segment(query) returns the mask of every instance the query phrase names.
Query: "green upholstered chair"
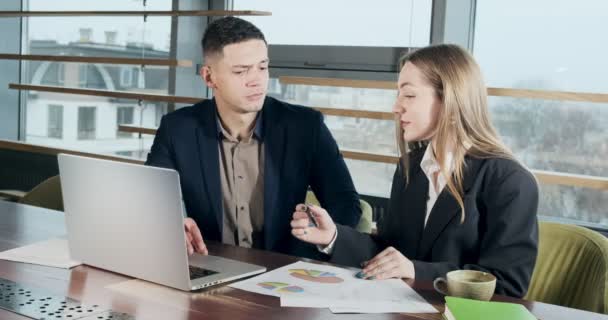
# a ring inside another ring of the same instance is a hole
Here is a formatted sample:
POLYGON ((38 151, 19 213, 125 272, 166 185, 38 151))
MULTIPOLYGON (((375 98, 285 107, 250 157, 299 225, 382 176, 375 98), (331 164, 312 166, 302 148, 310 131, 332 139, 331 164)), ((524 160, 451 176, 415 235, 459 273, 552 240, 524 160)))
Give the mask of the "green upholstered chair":
POLYGON ((592 230, 579 226, 547 222, 540 222, 539 249, 537 261, 526 299, 565 306, 600 313, 608 314, 608 238, 592 230))
POLYGON ((25 194, 19 201, 21 203, 45 208, 54 210, 63 211, 63 202, 61 190, 61 185, 59 176, 57 175, 49 178, 39 184, 30 191, 25 194))
MULTIPOLYGON (((372 229, 372 208, 370 204, 364 200, 360 200, 360 202, 362 213, 360 220, 356 228, 359 232, 366 233, 371 233, 372 229)), ((306 198, 306 203, 312 203, 310 204, 320 205, 318 200, 312 191, 308 191, 306 198)))

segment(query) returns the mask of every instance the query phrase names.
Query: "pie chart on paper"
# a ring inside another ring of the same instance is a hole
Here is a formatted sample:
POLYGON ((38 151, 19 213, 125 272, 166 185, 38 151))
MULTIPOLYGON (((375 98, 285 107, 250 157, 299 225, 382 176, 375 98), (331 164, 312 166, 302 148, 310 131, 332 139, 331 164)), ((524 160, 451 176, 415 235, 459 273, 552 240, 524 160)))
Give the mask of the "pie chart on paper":
POLYGON ((258 286, 270 290, 276 290, 277 292, 284 293, 300 293, 304 291, 303 288, 296 286, 290 286, 290 285, 286 283, 276 282, 261 282, 263 283, 258 283, 258 286))
POLYGON ((340 283, 344 281, 342 278, 336 276, 336 274, 334 273, 308 269, 290 269, 289 272, 291 276, 304 280, 313 282, 329 284, 334 283, 340 283))

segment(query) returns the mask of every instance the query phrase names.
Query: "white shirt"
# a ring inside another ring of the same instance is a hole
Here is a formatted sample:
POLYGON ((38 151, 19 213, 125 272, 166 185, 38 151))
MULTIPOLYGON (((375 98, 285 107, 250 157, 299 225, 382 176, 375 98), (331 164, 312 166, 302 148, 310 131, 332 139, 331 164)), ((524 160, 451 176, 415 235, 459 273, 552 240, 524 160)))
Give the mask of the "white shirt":
MULTIPOLYGON (((426 149, 420 164, 421 168, 429 181, 428 196, 424 224, 425 228, 431 212, 437 199, 447 184, 446 177, 441 172, 441 168, 436 158, 431 144, 429 144, 426 149), (437 184, 432 176, 437 173, 437 184)), ((331 254, 337 238, 337 229, 331 242, 326 246, 317 246, 318 250, 326 254, 331 254)), ((446 164, 448 168, 448 172, 451 176, 453 167, 453 153, 449 151, 446 155, 446 164)))
MULTIPOLYGON (((441 168, 435 157, 431 143, 427 147, 420 164, 421 168, 429 181, 429 186, 428 195, 424 225, 426 227, 427 222, 431 212, 438 197, 447 184, 446 177, 441 172, 441 168), (432 176, 438 172, 436 184, 432 176)), ((451 175, 453 167, 453 153, 449 152, 446 155, 446 164, 448 168, 448 173, 451 175)))

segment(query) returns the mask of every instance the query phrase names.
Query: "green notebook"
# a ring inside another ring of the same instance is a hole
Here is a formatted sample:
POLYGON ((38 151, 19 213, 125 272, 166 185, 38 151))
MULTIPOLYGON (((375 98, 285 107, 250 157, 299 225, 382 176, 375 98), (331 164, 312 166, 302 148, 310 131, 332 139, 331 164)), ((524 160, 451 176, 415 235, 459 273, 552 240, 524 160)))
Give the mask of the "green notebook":
POLYGON ((446 306, 443 316, 446 320, 537 320, 523 305, 511 303, 481 301, 455 297, 445 296, 446 306))

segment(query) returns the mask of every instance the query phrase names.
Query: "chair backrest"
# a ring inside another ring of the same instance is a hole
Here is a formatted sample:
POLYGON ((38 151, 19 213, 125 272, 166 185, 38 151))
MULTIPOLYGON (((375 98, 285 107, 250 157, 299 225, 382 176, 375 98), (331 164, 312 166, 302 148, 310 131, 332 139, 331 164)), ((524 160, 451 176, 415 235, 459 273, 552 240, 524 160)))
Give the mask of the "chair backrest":
MULTIPOLYGON (((362 214, 358 224, 356 228, 359 232, 366 233, 370 234, 372 230, 372 219, 373 213, 372 208, 370 204, 364 200, 360 199, 360 203, 362 214)), ((305 202, 310 203, 315 205, 319 205, 319 202, 313 192, 309 190, 307 193, 305 202)))
POLYGON ((61 190, 61 185, 59 175, 47 179, 39 184, 21 198, 19 202, 25 204, 41 207, 54 210, 63 211, 63 202, 61 190))
POLYGON ((601 313, 608 314, 608 238, 592 230, 578 226, 547 222, 540 222, 539 250, 537 260, 526 299, 554 304, 601 313))

